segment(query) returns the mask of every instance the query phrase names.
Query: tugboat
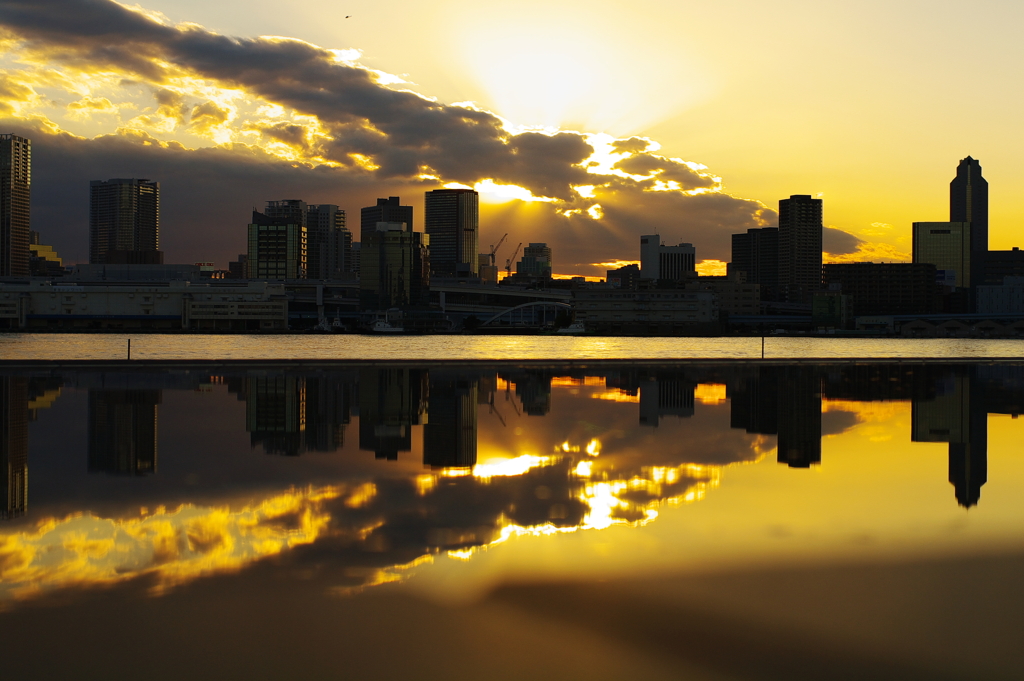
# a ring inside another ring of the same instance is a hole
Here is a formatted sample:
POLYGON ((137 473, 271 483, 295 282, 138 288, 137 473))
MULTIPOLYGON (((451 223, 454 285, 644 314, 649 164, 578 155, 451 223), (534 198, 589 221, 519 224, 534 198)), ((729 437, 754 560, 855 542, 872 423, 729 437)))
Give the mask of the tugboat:
POLYGON ((390 319, 390 314, 392 310, 388 310, 385 314, 383 318, 377 318, 371 327, 370 332, 384 334, 398 334, 406 332, 404 328, 401 324, 393 324, 390 319))

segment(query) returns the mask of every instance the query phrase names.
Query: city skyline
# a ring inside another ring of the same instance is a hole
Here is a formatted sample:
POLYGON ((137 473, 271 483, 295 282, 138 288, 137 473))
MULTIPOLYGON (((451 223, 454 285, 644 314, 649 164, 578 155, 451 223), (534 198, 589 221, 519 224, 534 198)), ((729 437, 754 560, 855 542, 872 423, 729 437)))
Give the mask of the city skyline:
MULTIPOLYGON (((858 151, 853 166, 805 152, 797 164, 783 154, 773 166, 772 180, 758 164, 737 164, 722 134, 750 135, 727 116, 719 131, 697 138, 695 161, 685 139, 662 124, 546 119, 543 133, 515 127, 538 122, 507 97, 498 102, 475 96, 476 107, 437 103, 414 94, 439 95, 441 101, 465 101, 444 95, 460 80, 456 73, 445 87, 429 73, 409 74, 405 83, 362 66, 382 57, 361 58, 354 50, 324 51, 307 42, 279 38, 229 39, 192 24, 187 30, 173 22, 206 18, 229 35, 244 34, 260 21, 240 18, 235 30, 197 5, 151 6, 171 13, 171 19, 102 3, 87 6, 70 0, 60 5, 79 22, 42 22, 35 9, 12 2, 0 19, 17 37, 7 58, 59 64, 82 76, 79 91, 71 92, 58 83, 37 84, 29 77, 37 67, 24 64, 9 75, 12 109, 0 123, 36 139, 37 180, 57 180, 93 166, 90 176, 156 176, 179 197, 165 202, 165 242, 170 261, 229 260, 238 252, 237 237, 224 227, 233 200, 245 208, 273 196, 302 196, 312 203, 335 203, 349 210, 370 204, 375 196, 413 192, 413 207, 420 208, 419 191, 455 183, 481 192, 481 243, 494 243, 502 232, 519 231, 522 242, 546 242, 559 254, 560 274, 599 275, 606 268, 605 253, 617 251, 641 234, 660 232, 669 239, 694 240, 699 259, 726 262, 731 234, 775 224, 774 200, 800 191, 828 201, 823 245, 834 261, 907 259, 910 221, 943 219, 940 158, 980 157, 1000 180, 991 211, 991 248, 1013 247, 1017 216, 1010 200, 1021 173, 1008 149, 977 141, 991 135, 972 132, 888 161, 901 180, 887 188, 858 151), (287 46, 300 80, 319 81, 342 104, 332 113, 279 80, 268 59, 279 46, 287 46), (248 53, 256 66, 248 76, 219 61, 230 44, 248 53), (135 45, 135 53, 113 61, 93 48, 101 40, 135 45), (86 77, 99 68, 137 77, 136 86, 116 85, 86 77), (153 72, 148 60, 159 53, 176 70, 153 72), (351 118, 361 116, 377 129, 375 141, 351 118), (202 234, 203 256, 181 257, 202 234), (203 40, 212 47, 210 61, 199 59, 203 40), (73 45, 73 55, 54 52, 55 44, 73 45), (704 167, 719 149, 723 162, 704 167), (102 33, 88 27, 96 21, 106 22, 102 33), (385 101, 393 115, 380 118, 385 101), (678 227, 665 217, 680 214, 678 227), (508 118, 507 128, 491 111, 508 118)), ((83 195, 73 186, 67 195, 40 195, 37 181, 35 227, 51 243, 68 237, 62 256, 80 261, 81 234, 56 219, 83 195)), ((367 38, 353 20, 344 26, 355 31, 328 41, 320 29, 294 30, 296 36, 333 47, 360 46, 367 38)), ((869 134, 850 137, 875 152, 872 164, 880 158, 869 134)), ((766 146, 791 145, 796 138, 786 123, 788 134, 766 146)), ((539 104, 558 94, 541 88, 535 98, 539 104)), ((735 95, 731 89, 716 100, 720 105, 735 95)), ((298 14, 323 6, 307 2, 298 14)), ((691 106, 685 116, 706 116, 691 106)))

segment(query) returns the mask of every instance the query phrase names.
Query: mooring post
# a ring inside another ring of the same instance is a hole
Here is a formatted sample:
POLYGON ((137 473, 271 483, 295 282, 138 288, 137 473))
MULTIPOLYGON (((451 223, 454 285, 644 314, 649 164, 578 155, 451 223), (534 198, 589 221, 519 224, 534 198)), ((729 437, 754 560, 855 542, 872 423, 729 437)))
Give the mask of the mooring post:
POLYGON ((766 337, 762 336, 762 340, 761 347, 762 352, 761 354, 762 360, 765 356, 765 338, 766 337))
POLYGON ((130 360, 131 358, 131 339, 129 338, 127 342, 127 359, 130 360))

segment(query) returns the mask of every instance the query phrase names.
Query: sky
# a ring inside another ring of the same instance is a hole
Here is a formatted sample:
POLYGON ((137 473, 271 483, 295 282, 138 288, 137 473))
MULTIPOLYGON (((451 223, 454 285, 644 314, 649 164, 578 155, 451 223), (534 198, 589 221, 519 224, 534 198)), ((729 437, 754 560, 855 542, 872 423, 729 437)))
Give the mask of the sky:
POLYGON ((482 195, 480 251, 510 233, 498 261, 510 256, 515 243, 543 241, 552 246, 555 273, 602 276, 608 262, 637 260, 639 234, 660 233, 665 243, 693 242, 699 261, 728 261, 731 233, 776 224, 777 200, 797 193, 824 199, 826 261, 909 260, 911 222, 948 220, 948 184, 961 157, 979 158, 990 185, 990 248, 1017 246, 1023 209, 1014 198, 1024 186, 1020 134, 1024 96, 1015 87, 1024 64, 1024 47, 1012 32, 1024 17, 1024 6, 1006 1, 809 2, 804 0, 634 3, 439 0, 433 3, 304 0, 300 2, 155 0, 129 6, 102 0, 0 0, 0 131, 24 134, 33 139, 33 228, 70 263, 87 259, 88 180, 140 176, 161 181, 161 244, 168 262, 214 261, 222 268, 242 250, 250 209, 286 197, 341 205, 355 225, 359 209, 380 196, 398 195, 421 211, 423 192, 447 185, 476 187, 482 195))

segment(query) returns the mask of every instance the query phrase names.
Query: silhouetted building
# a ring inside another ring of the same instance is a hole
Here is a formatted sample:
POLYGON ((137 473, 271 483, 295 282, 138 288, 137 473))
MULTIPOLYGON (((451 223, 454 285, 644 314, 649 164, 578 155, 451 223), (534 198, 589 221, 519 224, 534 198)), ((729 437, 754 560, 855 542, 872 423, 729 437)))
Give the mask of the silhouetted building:
POLYGON ((971 288, 975 283, 972 276, 974 254, 971 249, 973 224, 966 222, 913 222, 913 262, 933 264, 940 271, 955 272, 955 286, 959 288, 971 288))
POLYGON ((912 442, 949 442, 949 482, 954 485, 956 499, 961 506, 968 508, 978 503, 982 487, 987 480, 987 415, 985 401, 985 392, 977 375, 978 367, 958 367, 944 370, 936 379, 938 383, 937 396, 931 400, 915 400, 912 404, 912 442))
POLYGON ((545 243, 530 243, 523 251, 522 257, 516 265, 516 276, 543 280, 552 278, 552 255, 551 248, 545 243))
POLYGON ((777 450, 778 462, 797 468, 805 468, 821 462, 821 381, 816 367, 798 366, 786 366, 779 369, 778 416, 778 441, 777 450))
POLYGON ((1012 250, 1004 251, 988 251, 986 255, 984 283, 992 285, 1001 285, 1005 277, 1024 277, 1024 252, 1015 246, 1012 250))
POLYGON ((785 300, 792 303, 809 304, 814 293, 821 288, 822 254, 822 200, 813 198, 809 195, 793 195, 788 199, 779 200, 779 288, 785 300))
POLYGON ((365 237, 360 249, 360 305, 363 310, 374 311, 384 311, 392 308, 421 309, 429 306, 430 298, 429 283, 431 255, 429 248, 430 238, 422 233, 407 231, 402 223, 378 223, 376 230, 365 237))
POLYGON ((411 450, 411 427, 419 424, 424 413, 428 389, 426 372, 416 369, 394 368, 367 368, 359 371, 359 449, 375 452, 376 458, 393 460, 398 458, 398 453, 411 450))
POLYGON ((239 254, 237 261, 230 261, 228 265, 228 278, 233 279, 248 279, 248 254, 239 254))
POLYGON ((478 193, 471 189, 439 189, 425 193, 425 231, 429 239, 431 276, 442 277, 474 277, 478 275, 479 220, 478 193))
POLYGON ((936 283, 936 267, 932 263, 828 263, 823 266, 823 281, 826 287, 840 285, 842 294, 852 296, 852 312, 853 316, 874 315, 922 315, 941 312, 941 289, 936 283))
POLYGON ((161 390, 90 390, 88 398, 89 419, 88 424, 88 472, 102 472, 119 475, 146 475, 157 471, 158 426, 158 406, 161 402, 161 390))
POLYGON ((377 230, 377 223, 404 223, 407 231, 414 232, 413 207, 400 205, 400 197, 393 196, 386 198, 378 198, 375 206, 361 208, 360 237, 360 242, 365 242, 368 236, 377 230))
POLYGON ((145 179, 113 179, 105 181, 90 181, 90 204, 89 263, 94 264, 161 264, 164 260, 159 252, 160 200, 159 183, 145 179))
POLYGON ((775 301, 779 299, 779 228, 761 228, 759 229, 748 229, 746 234, 732 234, 732 255, 728 273, 744 272, 748 283, 760 285, 761 301, 775 301))
POLYGON ((628 290, 633 290, 637 288, 640 280, 640 266, 635 264, 630 264, 614 270, 607 270, 606 275, 606 282, 621 289, 628 290))
POLYGON ((308 228, 307 221, 307 216, 308 206, 304 201, 292 199, 290 200, 275 200, 266 202, 265 215, 272 220, 280 224, 295 224, 308 228))
POLYGON ((675 246, 662 246, 660 235, 653 234, 640 236, 640 279, 649 280, 679 281, 685 278, 688 274, 695 273, 695 249, 691 243, 681 243, 675 246))
POLYGON ((0 377, 0 519, 9 519, 23 515, 27 512, 28 498, 28 379, 16 377, 0 377))
POLYGON ((305 278, 307 271, 307 234, 304 213, 293 212, 281 218, 273 218, 257 211, 253 211, 252 220, 248 227, 248 245, 247 262, 248 278, 255 279, 280 280, 305 278))
POLYGON ((452 375, 442 371, 431 371, 429 385, 429 405, 427 422, 424 426, 423 453, 423 464, 433 467, 472 467, 477 460, 477 378, 464 375, 452 375))
POLYGON ((296 456, 304 451, 306 424, 306 382, 304 378, 290 375, 271 375, 267 376, 250 376, 245 379, 246 429, 250 434, 251 446, 261 445, 265 453, 296 456))
POLYGON ((0 276, 29 276, 29 252, 31 173, 31 140, 12 134, 0 134, 0 276))
POLYGON ((982 176, 982 171, 979 161, 969 156, 960 161, 954 178, 950 184, 950 222, 970 223, 970 235, 969 248, 971 255, 970 262, 973 269, 970 276, 971 283, 964 286, 972 286, 982 282, 984 275, 985 260, 988 249, 988 183, 982 176))

